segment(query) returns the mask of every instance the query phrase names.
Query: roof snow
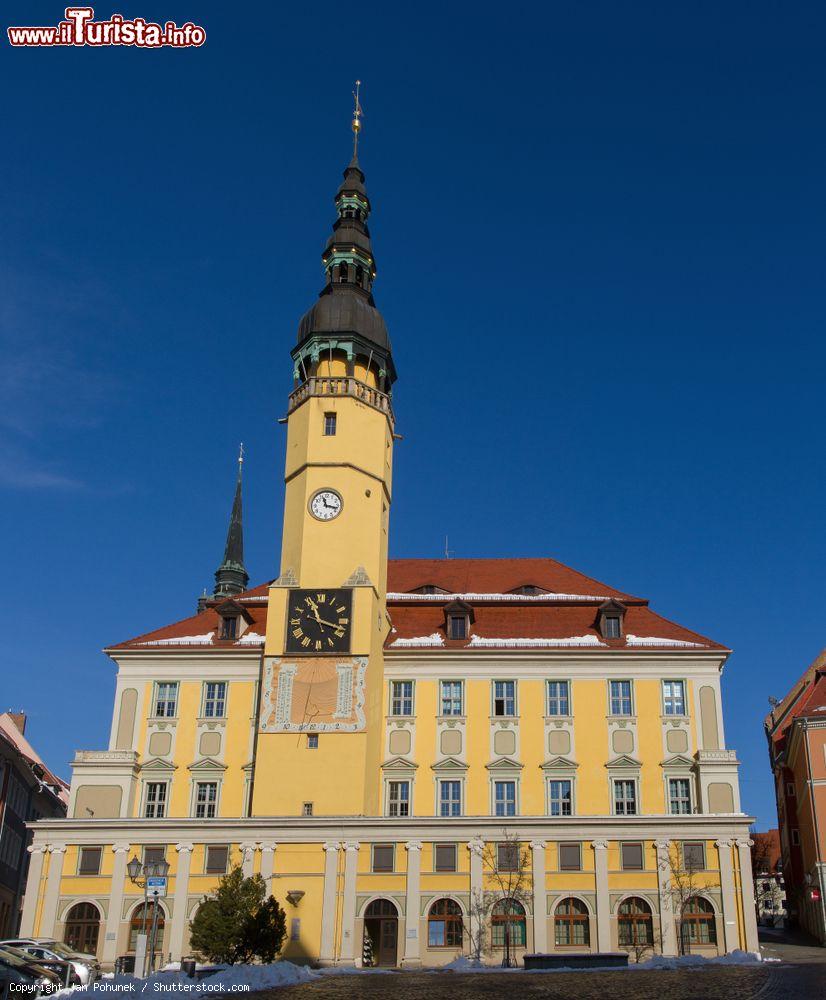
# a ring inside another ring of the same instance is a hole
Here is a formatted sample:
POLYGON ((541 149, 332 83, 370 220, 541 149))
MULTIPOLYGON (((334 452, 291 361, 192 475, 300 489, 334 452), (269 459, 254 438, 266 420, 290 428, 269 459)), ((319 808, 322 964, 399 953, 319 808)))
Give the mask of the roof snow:
POLYGON ((468 643, 468 647, 533 647, 580 646, 601 647, 605 645, 594 635, 587 635, 564 638, 492 638, 473 635, 468 643))
POLYGON ((139 642, 137 645, 144 645, 148 646, 161 645, 207 645, 211 643, 215 632, 211 632, 201 635, 173 637, 139 642))
POLYGON ((650 637, 641 637, 630 634, 625 635, 627 645, 640 647, 651 646, 665 646, 682 647, 705 648, 705 644, 701 643, 682 640, 666 638, 650 637))
POLYGON ((611 599, 605 596, 550 592, 537 595, 526 595, 510 593, 487 593, 475 592, 453 593, 434 593, 388 592, 387 599, 392 601, 435 602, 460 600, 481 602, 486 601, 500 601, 532 603, 554 601, 568 601, 575 602, 588 601, 601 602, 611 599))
POLYGON ((443 637, 438 633, 433 632, 431 635, 423 637, 415 637, 409 638, 401 637, 394 639, 390 645, 393 647, 435 647, 444 645, 443 637))
POLYGON ((241 645, 263 644, 265 640, 265 636, 251 631, 246 631, 240 638, 236 644, 241 645))

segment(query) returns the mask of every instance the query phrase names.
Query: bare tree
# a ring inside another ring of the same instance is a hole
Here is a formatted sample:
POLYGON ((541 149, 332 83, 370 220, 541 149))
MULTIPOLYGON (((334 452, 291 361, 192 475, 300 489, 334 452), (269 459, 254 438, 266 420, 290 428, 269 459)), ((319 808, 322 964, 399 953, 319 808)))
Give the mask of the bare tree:
POLYGON ((477 963, 481 963, 483 954, 486 950, 486 932, 488 915, 491 906, 491 902, 484 891, 474 890, 471 894, 469 910, 469 924, 467 928, 468 944, 468 951, 471 958, 477 963))
POLYGON ((513 904, 517 904, 522 912, 526 912, 532 889, 531 867, 528 852, 521 844, 518 837, 504 829, 501 840, 486 845, 483 854, 483 869, 487 875, 488 888, 483 894, 485 913, 492 912, 498 902, 505 906, 502 967, 511 967, 516 964, 513 955, 512 926, 511 916, 513 904))
POLYGON ((687 926, 684 921, 684 911, 687 903, 707 889, 718 887, 720 883, 704 878, 701 885, 698 876, 704 869, 704 863, 699 857, 695 858, 685 854, 685 846, 678 843, 671 843, 667 854, 660 864, 665 874, 668 887, 667 892, 670 899, 674 915, 679 955, 690 953, 690 943, 687 926))

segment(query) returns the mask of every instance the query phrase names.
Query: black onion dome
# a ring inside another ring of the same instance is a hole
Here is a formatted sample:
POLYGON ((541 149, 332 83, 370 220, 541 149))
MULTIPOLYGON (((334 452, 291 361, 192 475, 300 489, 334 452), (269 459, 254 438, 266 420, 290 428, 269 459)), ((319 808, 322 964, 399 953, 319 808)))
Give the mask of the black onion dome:
POLYGON ((315 334, 352 334, 359 335, 383 351, 390 353, 390 341, 386 325, 380 312, 368 301, 367 297, 345 286, 332 285, 327 287, 317 301, 300 320, 298 334, 299 345, 315 334))

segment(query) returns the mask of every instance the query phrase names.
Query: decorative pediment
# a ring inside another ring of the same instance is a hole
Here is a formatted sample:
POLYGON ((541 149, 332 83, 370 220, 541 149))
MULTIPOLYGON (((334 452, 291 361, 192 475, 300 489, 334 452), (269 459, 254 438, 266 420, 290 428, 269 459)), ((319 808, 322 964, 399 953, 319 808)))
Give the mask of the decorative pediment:
POLYGON ((213 772, 220 771, 222 772, 227 770, 227 766, 219 761, 209 757, 204 757, 188 765, 188 770, 192 772, 203 772, 208 771, 213 772))
POLYGON ((540 765, 541 769, 545 771, 554 770, 562 770, 569 771, 578 768, 578 763, 572 759, 562 756, 556 756, 550 758, 540 765))
POLYGON ((495 772, 500 771, 508 771, 521 770, 525 765, 509 757, 503 757, 487 764, 486 767, 489 771, 495 772))
POLYGON ((177 769, 177 765, 172 762, 172 761, 157 757, 149 759, 141 765, 141 771, 172 771, 177 769))
POLYGON ((695 764, 694 759, 690 757, 680 754, 676 754, 662 761, 660 766, 664 768, 681 768, 679 769, 693 768, 695 764))
POLYGON ((395 756, 383 762, 381 766, 383 771, 412 771, 418 768, 418 764, 407 758, 402 756, 395 756))
POLYGON ((346 580, 342 583, 342 587, 372 586, 372 581, 363 566, 358 566, 346 580))
POLYGON ((632 769, 639 770, 642 766, 640 761, 628 755, 620 755, 607 763, 606 766, 609 769, 632 769))
POLYGON ((439 772, 454 771, 468 771, 468 765, 454 757, 448 757, 432 765, 432 770, 439 772))

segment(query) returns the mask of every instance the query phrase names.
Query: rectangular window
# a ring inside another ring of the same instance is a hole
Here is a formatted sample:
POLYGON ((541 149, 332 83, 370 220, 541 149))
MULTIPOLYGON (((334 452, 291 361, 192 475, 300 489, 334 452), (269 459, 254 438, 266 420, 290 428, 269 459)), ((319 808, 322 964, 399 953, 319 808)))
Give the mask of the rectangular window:
POLYGON ((143 852, 143 862, 145 866, 156 864, 165 860, 166 847, 162 846, 145 846, 143 852))
POLYGON ((318 734, 308 734, 307 739, 307 749, 318 749, 319 743, 319 738, 318 734))
POLYGON ((229 850, 228 845, 207 845, 206 849, 205 864, 205 873, 210 874, 224 874, 227 869, 229 850))
POLYGON ((391 715, 396 716, 413 716, 413 681, 393 681, 391 684, 391 715))
POLYGON ((518 843, 511 841, 508 841, 497 844, 497 870, 501 872, 518 872, 520 864, 520 847, 518 843))
POLYGON ((78 871, 78 875, 98 875, 100 871, 102 852, 102 847, 81 847, 79 852, 78 871))
POLYGON ((434 870, 437 872, 455 872, 457 869, 457 849, 455 844, 436 844, 434 847, 434 870))
POLYGON ((463 713, 462 696, 462 681, 441 681, 441 716, 461 716, 463 713))
POLYGON ((237 638, 238 622, 238 616, 229 616, 225 617, 222 617, 220 638, 233 640, 237 638))
POLYGON ((685 715, 685 697, 684 682, 680 680, 667 680, 662 682, 664 714, 666 715, 681 716, 685 715))
POLYGON ((606 615, 604 619, 604 637, 608 639, 619 639, 621 636, 621 630, 620 617, 615 615, 606 615))
POLYGON ((495 781, 495 816, 516 816, 516 785, 515 781, 495 781))
POLYGON ((461 782, 453 780, 446 780, 439 783, 440 795, 440 800, 439 804, 441 816, 461 816, 461 782))
POLYGON ((566 779, 562 780, 552 779, 548 781, 549 799, 549 815, 554 816, 567 816, 572 815, 572 781, 566 779))
POLYGON ((448 637, 453 640, 461 640, 467 638, 467 632, 468 618, 464 615, 450 615, 448 618, 448 637))
POLYGON ((204 696, 204 718, 223 718, 225 715, 226 701, 226 682, 206 682, 204 696))
POLYGON ((147 818, 161 818, 165 816, 165 812, 167 792, 167 784, 164 782, 148 782, 146 788, 146 795, 144 815, 147 818))
POLYGON ((313 816, 313 802, 304 802, 302 806, 302 816, 309 817, 313 816))
POLYGON ((621 843, 621 869, 626 870, 641 871, 644 867, 644 859, 643 844, 638 842, 621 843))
POLYGON ((560 871, 581 871, 581 843, 559 843, 559 867, 560 871))
POLYGON ((216 815, 217 801, 217 791, 218 787, 217 782, 198 782, 196 786, 195 813, 195 818, 214 818, 216 815))
POLYGON ((632 715, 632 684, 630 680, 612 680, 610 683, 610 714, 613 716, 628 716, 632 715))
POLYGON ((390 845, 374 844, 372 848, 372 872, 394 872, 394 845, 390 845))
POLYGON ((691 797, 691 783, 689 778, 673 778, 668 781, 669 791, 669 812, 672 814, 690 814, 692 810, 691 797))
POLYGON ((390 781, 388 791, 388 815, 392 817, 401 817, 409 815, 409 799, 410 783, 407 781, 390 781))
POLYGON ((795 784, 792 782, 787 782, 786 789, 787 796, 791 798, 795 797, 796 793, 795 784))
POLYGON ((177 682, 158 682, 156 686, 155 694, 154 717, 174 717, 176 714, 178 686, 177 682))
POLYGON ((800 836, 799 829, 795 828, 791 830, 791 842, 793 846, 800 846, 800 836))
POLYGON ((702 871, 706 869, 705 854, 705 846, 703 842, 685 842, 682 844, 683 866, 686 872, 698 871, 702 871))
POLYGON ((512 717, 516 715, 515 708, 516 681, 494 681, 494 694, 493 715, 499 717, 512 717))
POLYGON ((336 434, 337 414, 334 412, 326 412, 324 415, 324 436, 333 436, 336 434))
POLYGON ((634 780, 621 779, 613 781, 614 795, 614 813, 617 815, 636 815, 637 811, 636 792, 636 784, 634 780))
POLYGON ((547 681, 547 693, 548 697, 547 708, 547 714, 550 716, 567 716, 570 714, 569 707, 569 681, 547 681))

